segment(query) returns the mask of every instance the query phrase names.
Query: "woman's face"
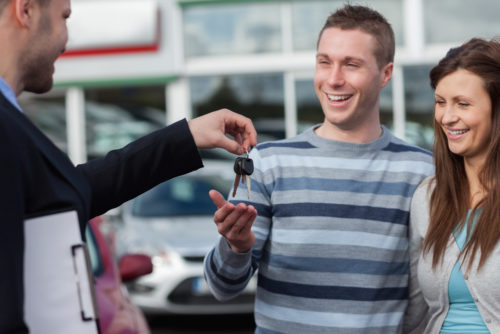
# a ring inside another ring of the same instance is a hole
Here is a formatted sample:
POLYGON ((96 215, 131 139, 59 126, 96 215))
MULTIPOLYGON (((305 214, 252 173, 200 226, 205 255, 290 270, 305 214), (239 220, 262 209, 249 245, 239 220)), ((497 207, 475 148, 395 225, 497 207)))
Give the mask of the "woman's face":
POLYGON ((451 152, 464 157, 464 161, 472 163, 478 162, 482 164, 486 157, 491 134, 492 122, 491 123, 492 106, 490 97, 485 88, 482 78, 475 74, 463 69, 460 69, 442 78, 438 83, 435 90, 435 119, 441 127, 448 140, 448 146, 451 152))

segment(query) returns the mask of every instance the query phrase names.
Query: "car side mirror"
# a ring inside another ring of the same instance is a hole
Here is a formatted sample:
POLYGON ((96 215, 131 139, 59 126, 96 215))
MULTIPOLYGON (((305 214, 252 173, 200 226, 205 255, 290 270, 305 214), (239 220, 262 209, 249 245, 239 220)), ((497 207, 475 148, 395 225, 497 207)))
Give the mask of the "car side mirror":
POLYGON ((149 274, 153 271, 153 267, 152 262, 150 256, 142 254, 126 254, 120 258, 119 265, 120 276, 124 282, 136 279, 137 278, 149 274))

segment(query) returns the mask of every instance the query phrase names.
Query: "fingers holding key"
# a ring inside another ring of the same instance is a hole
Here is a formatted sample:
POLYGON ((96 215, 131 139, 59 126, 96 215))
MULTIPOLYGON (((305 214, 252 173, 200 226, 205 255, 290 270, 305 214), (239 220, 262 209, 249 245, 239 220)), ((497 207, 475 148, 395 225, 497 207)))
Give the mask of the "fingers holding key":
POLYGON ((195 118, 189 121, 188 125, 195 143, 197 147, 205 149, 210 148, 220 147, 225 149, 232 153, 240 155, 249 150, 251 146, 257 145, 257 136, 256 131, 250 119, 227 109, 222 109, 195 118), (225 135, 229 134, 235 139, 231 139, 225 135))

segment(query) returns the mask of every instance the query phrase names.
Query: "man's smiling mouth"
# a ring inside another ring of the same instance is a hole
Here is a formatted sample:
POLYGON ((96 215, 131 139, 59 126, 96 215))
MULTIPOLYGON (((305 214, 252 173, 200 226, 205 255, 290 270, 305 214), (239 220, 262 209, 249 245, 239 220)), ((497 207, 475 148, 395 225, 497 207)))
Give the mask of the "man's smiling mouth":
POLYGON ((336 102, 348 100, 353 95, 342 95, 326 94, 329 100, 333 102, 336 102))

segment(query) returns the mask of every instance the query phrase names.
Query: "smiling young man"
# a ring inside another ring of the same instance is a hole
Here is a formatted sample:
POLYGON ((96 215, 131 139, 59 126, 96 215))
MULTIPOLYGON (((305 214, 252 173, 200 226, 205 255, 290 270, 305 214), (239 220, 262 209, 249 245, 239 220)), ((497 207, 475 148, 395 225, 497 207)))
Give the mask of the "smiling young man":
POLYGON ((209 193, 218 209, 213 217, 222 239, 205 258, 205 275, 213 294, 220 300, 228 300, 242 291, 254 273, 258 270, 258 283, 255 307, 256 334, 293 333, 384 333, 401 333, 403 314, 407 305, 408 261, 408 213, 413 192, 422 179, 433 171, 431 153, 407 144, 391 135, 379 122, 379 94, 391 79, 395 46, 392 28, 379 13, 366 7, 346 5, 328 17, 318 39, 314 86, 324 114, 324 122, 291 139, 259 144, 250 154, 255 166, 252 182, 251 201, 242 189, 228 202, 216 191, 209 193))
MULTIPOLYGON (((59 55, 64 52, 68 36, 66 22, 71 13, 70 0, 0 0, 0 151, 2 155, 0 166, 0 267, 3 271, 0 277, 0 333, 29 333, 24 314, 24 254, 25 246, 24 221, 28 218, 61 211, 76 211, 82 234, 89 219, 98 216, 168 179, 203 167, 197 148, 222 147, 235 154, 241 154, 251 146, 256 145, 256 133, 250 119, 227 110, 220 110, 188 121, 182 120, 139 139, 123 148, 111 152, 106 156, 75 167, 66 156, 38 129, 25 116, 16 98, 23 91, 42 93, 49 91, 53 84, 54 63, 59 55), (225 136, 227 132, 239 140, 233 140, 225 136)), ((69 333, 62 318, 58 333, 69 333)), ((53 302, 66 306, 67 299, 54 298, 53 302)), ((34 332, 40 333, 44 329, 32 328, 34 332)), ((53 238, 65 238, 59 234, 53 238)), ((54 262, 55 272, 59 264, 54 262)))
POLYGON ((379 97, 381 89, 386 86, 390 79, 392 74, 393 65, 392 61, 379 65, 374 52, 377 46, 377 39, 372 35, 360 30, 345 30, 335 27, 323 29, 318 45, 314 81, 315 90, 322 107, 325 117, 325 123, 315 130, 316 134, 324 138, 335 140, 361 143, 373 141, 381 135, 381 130, 379 118, 379 97))

